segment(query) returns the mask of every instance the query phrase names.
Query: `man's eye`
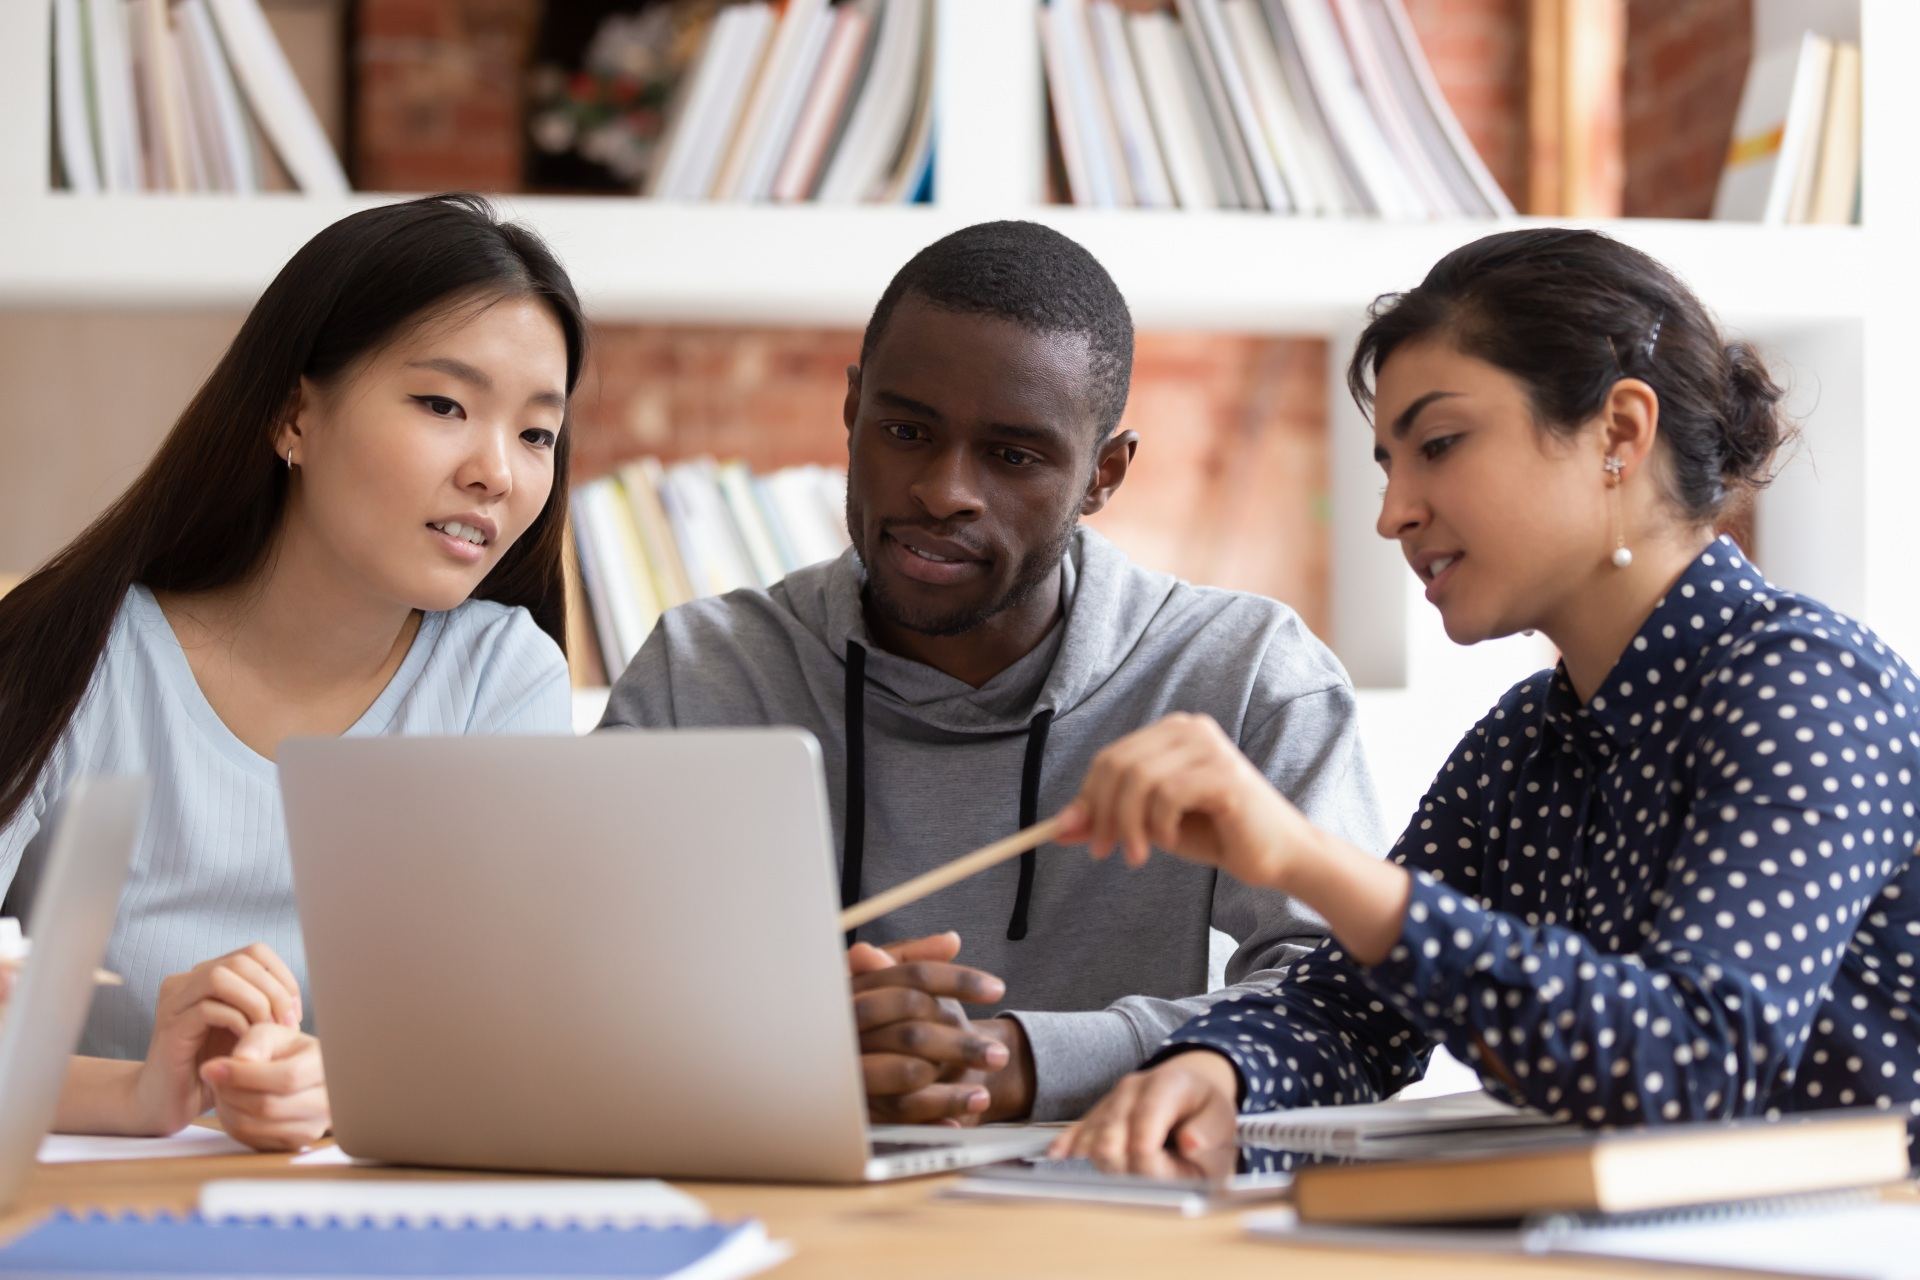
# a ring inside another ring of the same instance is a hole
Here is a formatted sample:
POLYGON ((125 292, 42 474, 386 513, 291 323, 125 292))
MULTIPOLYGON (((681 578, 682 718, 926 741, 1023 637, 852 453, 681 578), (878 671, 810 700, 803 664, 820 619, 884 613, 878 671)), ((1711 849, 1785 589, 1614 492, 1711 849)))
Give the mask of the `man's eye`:
POLYGON ((1010 465, 1019 468, 1027 467, 1038 461, 1038 456, 1023 450, 1015 449, 1000 449, 999 453, 1002 459, 1010 465))
POLYGON ((925 438, 924 434, 919 427, 910 424, 896 423, 887 423, 883 429, 896 439, 904 441, 913 441, 925 438))

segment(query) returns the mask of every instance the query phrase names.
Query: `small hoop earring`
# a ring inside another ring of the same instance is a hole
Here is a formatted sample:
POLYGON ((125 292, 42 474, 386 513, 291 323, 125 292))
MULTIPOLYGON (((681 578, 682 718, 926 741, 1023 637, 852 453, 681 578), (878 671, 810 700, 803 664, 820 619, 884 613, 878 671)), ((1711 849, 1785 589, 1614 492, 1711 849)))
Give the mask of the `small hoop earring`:
POLYGON ((1625 464, 1623 460, 1615 456, 1609 456, 1604 460, 1603 467, 1608 477, 1610 520, 1613 530, 1614 549, 1610 557, 1612 565, 1620 570, 1632 565, 1633 553, 1625 544, 1624 531, 1620 510, 1619 489, 1625 464))
POLYGON ((289 446, 286 456, 287 469, 291 472, 294 468, 293 455, 293 447, 289 446))

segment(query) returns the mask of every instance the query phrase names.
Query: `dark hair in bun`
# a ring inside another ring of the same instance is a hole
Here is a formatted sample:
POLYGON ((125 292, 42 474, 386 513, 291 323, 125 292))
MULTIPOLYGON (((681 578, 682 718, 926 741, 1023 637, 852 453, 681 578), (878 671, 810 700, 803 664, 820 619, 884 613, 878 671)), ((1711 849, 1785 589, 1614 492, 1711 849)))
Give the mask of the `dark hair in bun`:
POLYGON ((1348 386, 1361 407, 1371 409, 1374 378, 1394 350, 1411 341, 1442 334, 1464 353, 1488 362, 1523 382, 1542 427, 1568 435, 1599 412, 1612 385, 1623 377, 1641 378, 1655 390, 1660 406, 1659 435, 1668 453, 1670 498, 1686 517, 1703 523, 1713 520, 1732 499, 1771 480, 1771 460, 1791 432, 1779 405, 1784 393, 1749 344, 1724 341, 1713 318, 1673 273, 1646 254, 1597 232, 1546 227, 1489 234, 1446 255, 1414 290, 1377 299, 1348 367, 1348 386))

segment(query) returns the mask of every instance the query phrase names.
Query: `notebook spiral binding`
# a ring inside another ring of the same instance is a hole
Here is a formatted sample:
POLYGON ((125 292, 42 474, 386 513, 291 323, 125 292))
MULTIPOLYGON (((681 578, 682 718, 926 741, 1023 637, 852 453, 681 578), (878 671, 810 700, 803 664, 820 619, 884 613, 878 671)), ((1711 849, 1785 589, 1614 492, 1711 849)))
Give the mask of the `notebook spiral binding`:
POLYGON ((714 1227, 734 1227, 737 1223, 644 1222, 612 1218, 563 1219, 494 1215, 446 1214, 375 1215, 323 1213, 298 1215, 288 1214, 204 1215, 195 1211, 61 1210, 48 1215, 47 1221, 111 1227, 146 1225, 246 1228, 296 1228, 326 1231, 457 1231, 561 1234, 589 1232, 621 1232, 643 1227, 651 1233, 694 1233, 714 1227))
POLYGON ((1880 1201, 1878 1193, 1870 1188, 1793 1194, 1679 1207, 1612 1213, 1561 1213, 1544 1215, 1526 1222, 1523 1233, 1529 1243, 1547 1244, 1575 1232, 1596 1229, 1618 1230, 1720 1222, 1756 1217, 1771 1217, 1880 1201))

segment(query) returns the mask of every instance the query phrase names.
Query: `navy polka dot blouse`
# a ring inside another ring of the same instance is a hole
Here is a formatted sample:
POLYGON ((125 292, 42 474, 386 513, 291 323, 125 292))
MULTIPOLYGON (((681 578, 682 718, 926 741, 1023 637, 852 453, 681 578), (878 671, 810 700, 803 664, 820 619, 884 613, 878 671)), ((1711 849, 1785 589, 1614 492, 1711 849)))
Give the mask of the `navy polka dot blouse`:
POLYGON ((1724 538, 1698 557, 1651 615, 1591 702, 1582 707, 1562 668, 1517 684, 1458 746, 1390 855, 1414 874, 1402 937, 1380 965, 1358 966, 1330 938, 1267 994, 1221 1003, 1177 1032, 1158 1057, 1196 1046, 1216 1049, 1237 1065, 1246 1111, 1381 1098, 1418 1078, 1433 1042, 1471 1063, 1507 1098, 1588 1125, 1633 1124, 1853 1106, 1920 1112, 1920 857, 1916 859, 1920 700, 1910 668, 1863 626, 1767 583, 1724 538))

